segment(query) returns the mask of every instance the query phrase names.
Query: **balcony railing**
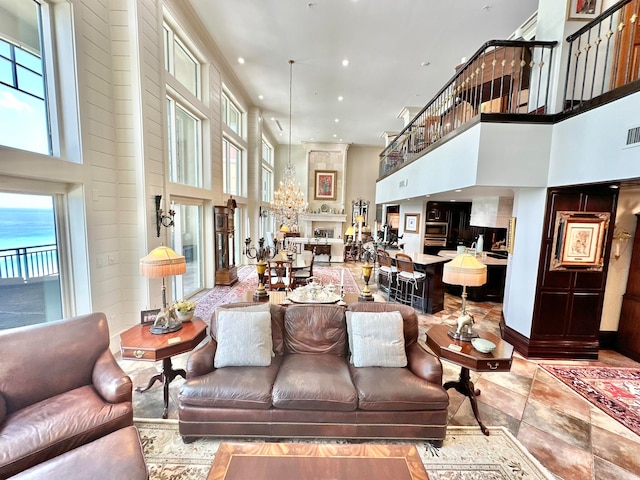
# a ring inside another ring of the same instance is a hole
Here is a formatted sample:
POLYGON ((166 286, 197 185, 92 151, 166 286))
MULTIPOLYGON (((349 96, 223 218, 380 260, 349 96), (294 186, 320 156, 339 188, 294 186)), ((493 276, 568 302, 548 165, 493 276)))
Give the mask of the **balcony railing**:
POLYGON ((59 274, 57 247, 54 243, 53 245, 48 245, 34 246, 11 249, 0 250, 0 279, 21 279, 25 281, 33 278, 50 276, 59 274))
POLYGON ((457 69, 456 74, 389 144, 381 154, 379 173, 381 177, 400 168, 403 164, 420 156, 426 148, 438 142, 450 133, 464 125, 481 113, 518 114, 539 115, 548 113, 550 73, 556 41, 528 41, 494 40, 486 43, 463 65, 457 69))
POLYGON ((640 0, 623 0, 610 8, 567 38, 569 49, 564 95, 565 102, 564 111, 571 111, 584 105, 589 101, 608 92, 635 82, 640 78, 640 0))

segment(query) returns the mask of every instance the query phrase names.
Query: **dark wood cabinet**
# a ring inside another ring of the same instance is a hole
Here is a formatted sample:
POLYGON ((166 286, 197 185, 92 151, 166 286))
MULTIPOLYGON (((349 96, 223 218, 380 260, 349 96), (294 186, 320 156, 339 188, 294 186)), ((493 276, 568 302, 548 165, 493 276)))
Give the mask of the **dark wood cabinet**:
POLYGON ((469 223, 471 211, 471 202, 427 202, 427 221, 446 222, 448 227, 447 241, 446 246, 432 247, 425 247, 423 253, 428 254, 434 254, 443 249, 455 249, 459 241, 464 241, 470 244, 468 240, 469 234, 469 223))
POLYGON ((640 361, 640 234, 640 225, 638 221, 640 218, 640 214, 636 214, 636 230, 633 242, 633 249, 627 284, 626 292, 623 296, 622 306, 617 335, 617 351, 637 361, 640 361))
POLYGON ((237 269, 235 265, 234 236, 234 210, 224 206, 214 206, 214 213, 215 241, 215 285, 232 285, 238 280, 237 273, 237 269))

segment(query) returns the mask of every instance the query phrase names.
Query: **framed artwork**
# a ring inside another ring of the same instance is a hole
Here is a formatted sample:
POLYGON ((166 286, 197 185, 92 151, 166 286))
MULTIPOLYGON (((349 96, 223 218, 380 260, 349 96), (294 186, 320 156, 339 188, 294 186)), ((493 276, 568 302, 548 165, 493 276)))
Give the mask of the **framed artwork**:
POLYGON ((588 21, 593 19, 601 13, 602 9, 603 0, 571 0, 569 3, 569 7, 567 16, 567 20, 583 20, 588 21))
POLYGON ((315 189, 314 200, 336 200, 336 181, 337 171, 327 171, 315 170, 315 189))
POLYGON ((556 216, 550 270, 562 270, 601 271, 603 267, 603 256, 605 240, 611 214, 607 212, 583 212, 557 211, 556 216))
POLYGON ((160 313, 160 309, 155 309, 151 310, 141 311, 141 324, 144 325, 152 324, 156 321, 156 316, 160 313))
POLYGON ((405 214, 404 232, 409 233, 418 233, 418 226, 419 222, 420 214, 405 214))
POLYGON ((506 248, 508 253, 513 254, 514 248, 515 231, 516 225, 516 217, 511 217, 508 225, 506 239, 506 248))

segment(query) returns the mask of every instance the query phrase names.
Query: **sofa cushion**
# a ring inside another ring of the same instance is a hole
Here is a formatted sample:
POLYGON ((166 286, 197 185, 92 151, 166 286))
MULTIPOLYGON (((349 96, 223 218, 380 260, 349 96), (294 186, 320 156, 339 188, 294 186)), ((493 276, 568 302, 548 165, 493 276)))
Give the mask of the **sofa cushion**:
POLYGON ((350 371, 357 391, 359 408, 363 410, 390 411, 425 410, 433 410, 444 409, 448 407, 449 399, 448 395, 441 385, 430 383, 416 376, 408 368, 355 367, 349 366, 350 371))
POLYGON ((269 312, 248 312, 233 310, 224 310, 218 313, 216 335, 218 343, 214 359, 214 368, 220 368, 230 366, 270 366, 272 354, 271 317, 269 312))
MULTIPOLYGON (((271 314, 271 323, 273 350, 276 355, 282 355, 284 352, 284 328, 283 324, 284 320, 285 307, 267 302, 262 302, 258 303, 252 302, 241 302, 237 303, 227 304, 217 307, 216 312, 232 309, 239 309, 243 311, 269 311, 271 314)), ((216 314, 211 317, 210 328, 211 336, 215 338, 216 324, 216 314)))
POLYGON ((356 391, 351 379, 346 359, 332 354, 291 354, 284 357, 273 387, 273 406, 281 409, 304 410, 348 411, 356 410, 358 404, 356 391))
POLYGON ((7 416, 0 430, 0 478, 5 478, 117 430, 133 424, 133 412, 131 402, 112 404, 106 402, 99 397, 92 386, 84 386, 25 407, 7 416))
POLYGON ((272 402, 272 391, 274 383, 282 358, 278 356, 272 360, 271 366, 265 367, 228 367, 217 369, 208 374, 187 380, 179 389, 179 404, 188 405, 202 407, 240 408, 255 409, 270 409, 272 402))
POLYGON ((393 303, 371 302, 357 302, 352 304, 348 307, 347 311, 360 312, 383 312, 396 311, 400 312, 403 318, 404 326, 405 348, 417 342, 419 330, 418 323, 418 319, 416 311, 411 306, 393 303))
POLYGON ((347 338, 345 317, 343 308, 335 305, 324 305, 320 306, 306 305, 292 305, 287 308, 284 319, 285 335, 285 353, 304 353, 346 355, 346 346, 347 338))
POLYGON ((403 367, 407 365, 403 332, 403 321, 402 316, 398 311, 373 313, 365 312, 346 312, 347 328, 351 353, 351 363, 358 367, 368 367, 372 366, 387 367, 403 367))

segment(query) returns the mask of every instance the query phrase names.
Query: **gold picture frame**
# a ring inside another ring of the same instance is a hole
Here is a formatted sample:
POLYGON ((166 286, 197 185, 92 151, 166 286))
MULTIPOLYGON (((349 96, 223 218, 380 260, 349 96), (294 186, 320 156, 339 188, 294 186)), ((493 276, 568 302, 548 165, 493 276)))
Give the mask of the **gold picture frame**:
POLYGON ((604 263, 603 255, 610 218, 610 212, 589 212, 557 211, 556 215, 550 271, 565 270, 594 271, 602 271, 604 263))
POLYGON ((420 214, 405 214, 404 221, 404 232, 409 233, 418 233, 420 214))
POLYGON ((336 186, 337 172, 336 170, 329 171, 323 170, 315 170, 315 179, 314 200, 336 200, 337 196, 337 190, 336 186))
POLYGON ((515 233, 516 223, 516 217, 511 217, 508 225, 506 239, 506 246, 505 244, 506 249, 509 254, 513 254, 514 248, 515 233))

